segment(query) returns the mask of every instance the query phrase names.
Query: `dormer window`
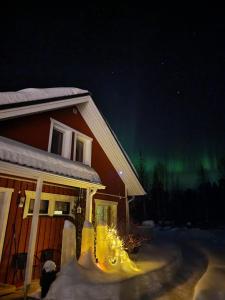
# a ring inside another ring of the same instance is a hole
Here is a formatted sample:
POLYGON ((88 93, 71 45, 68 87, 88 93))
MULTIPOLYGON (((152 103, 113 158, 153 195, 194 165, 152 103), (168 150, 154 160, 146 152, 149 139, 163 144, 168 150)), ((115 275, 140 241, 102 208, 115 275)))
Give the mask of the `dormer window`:
POLYGON ((63 138, 63 133, 58 130, 55 128, 53 128, 52 136, 51 149, 51 153, 53 153, 57 154, 62 155, 63 138))
POLYGON ((68 159, 81 162, 90 166, 91 164, 92 140, 93 139, 72 128, 64 124, 53 119, 51 119, 51 125, 50 129, 49 142, 48 151, 52 153, 60 155, 68 159))
POLYGON ((83 162, 84 152, 84 142, 78 138, 76 140, 76 153, 75 160, 81 162, 83 162))

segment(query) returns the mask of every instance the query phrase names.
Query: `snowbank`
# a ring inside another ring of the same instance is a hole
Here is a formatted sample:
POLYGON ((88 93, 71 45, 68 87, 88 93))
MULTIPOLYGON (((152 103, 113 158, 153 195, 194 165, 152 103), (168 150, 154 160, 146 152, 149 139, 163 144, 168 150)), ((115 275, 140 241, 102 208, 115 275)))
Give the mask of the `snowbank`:
POLYGON ((209 263, 209 266, 206 272, 202 277, 197 284, 195 288, 195 291, 194 300, 224 300, 225 298, 225 265, 223 266, 218 266, 210 265, 209 263))
POLYGON ((83 268, 75 262, 68 264, 58 275, 56 280, 52 285, 46 299, 51 300, 57 300, 61 299, 70 300, 76 299, 77 300, 101 300, 136 299, 141 299, 142 292, 150 292, 152 294, 160 290, 163 284, 167 284, 176 272, 178 267, 181 263, 181 256, 179 251, 176 247, 169 245, 160 246, 146 245, 138 255, 137 261, 135 262, 141 270, 141 272, 136 274, 127 272, 107 273, 97 269, 88 270, 83 268))
POLYGON ((53 300, 64 299, 69 300, 73 299, 80 300, 86 299, 91 300, 108 300, 127 299, 131 300, 144 299, 166 300, 171 299, 194 300, 225 300, 225 255, 224 251, 225 237, 225 231, 209 231, 198 229, 185 229, 173 228, 165 230, 157 228, 154 233, 154 238, 149 245, 145 245, 142 249, 136 256, 135 262, 142 272, 135 276, 124 272, 113 274, 107 274, 97 269, 88 270, 73 262, 63 269, 52 286, 48 294, 46 299, 53 300))

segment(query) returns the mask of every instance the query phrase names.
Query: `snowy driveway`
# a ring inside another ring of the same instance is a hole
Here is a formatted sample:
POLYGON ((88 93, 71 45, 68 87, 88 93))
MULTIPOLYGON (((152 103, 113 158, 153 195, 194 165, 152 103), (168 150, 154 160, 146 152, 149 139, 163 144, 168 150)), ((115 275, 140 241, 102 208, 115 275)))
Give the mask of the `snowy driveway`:
POLYGON ((135 300, 139 299, 144 300, 150 299, 165 300, 225 300, 225 255, 223 249, 224 245, 222 241, 222 237, 212 233, 198 230, 190 230, 186 231, 176 230, 178 231, 159 232, 155 232, 155 237, 150 245, 145 245, 137 257, 137 263, 143 271, 143 274, 125 279, 122 273, 123 281, 118 274, 114 277, 100 273, 94 270, 90 271, 82 269, 79 265, 73 263, 68 266, 58 277, 51 289, 46 299, 51 300, 61 299, 68 300, 74 299, 79 300, 135 300))

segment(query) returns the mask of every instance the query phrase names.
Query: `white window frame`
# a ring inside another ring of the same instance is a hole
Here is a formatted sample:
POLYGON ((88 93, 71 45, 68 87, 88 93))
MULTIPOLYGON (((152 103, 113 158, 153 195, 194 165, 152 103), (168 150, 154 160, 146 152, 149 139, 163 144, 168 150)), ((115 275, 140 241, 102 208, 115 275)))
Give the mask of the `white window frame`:
POLYGON ((87 165, 91 166, 92 142, 93 139, 83 134, 78 131, 73 130, 74 132, 74 147, 73 160, 76 161, 76 146, 77 140, 78 140, 82 141, 84 145, 83 154, 83 163, 87 165))
POLYGON ((113 225, 116 226, 117 226, 117 212, 118 202, 114 201, 111 201, 99 199, 95 199, 95 213, 96 215, 97 207, 98 206, 108 206, 106 207, 110 206, 112 210, 112 212, 114 216, 113 225))
MULTIPOLYGON (((74 200, 76 201, 78 197, 76 196, 63 195, 59 194, 47 193, 42 192, 41 195, 41 200, 49 200, 48 213, 44 214, 38 214, 41 216, 69 216, 73 217, 72 211, 74 202, 74 200), (66 202, 70 202, 70 210, 69 214, 54 214, 55 204, 56 201, 66 202)), ((35 192, 26 190, 25 192, 26 196, 26 200, 25 202, 23 218, 25 218, 28 216, 32 216, 33 214, 34 213, 29 213, 29 208, 31 199, 35 199, 35 192)))
POLYGON ((12 195, 14 189, 10 188, 6 188, 0 187, 0 192, 3 193, 4 193, 3 199, 0 199, 0 201, 3 201, 3 203, 1 207, 2 208, 0 212, 0 262, 1 260, 2 254, 4 242, 6 229, 7 225, 8 218, 10 206, 12 195))
POLYGON ((81 140, 84 144, 83 155, 83 163, 87 165, 91 166, 92 150, 92 143, 93 139, 82 133, 50 117, 51 123, 49 137, 48 152, 51 152, 51 148, 53 131, 54 128, 59 131, 63 133, 62 155, 64 157, 68 159, 72 158, 71 157, 72 141, 72 135, 74 132, 74 139, 73 152, 72 157, 75 162, 76 160, 76 143, 77 139, 81 140))
POLYGON ((61 155, 66 158, 70 159, 71 151, 71 146, 72 138, 71 131, 70 127, 67 126, 62 123, 55 120, 51 118, 51 122, 49 138, 48 151, 49 152, 51 152, 52 139, 53 133, 53 129, 55 129, 59 131, 63 134, 62 153, 61 155))

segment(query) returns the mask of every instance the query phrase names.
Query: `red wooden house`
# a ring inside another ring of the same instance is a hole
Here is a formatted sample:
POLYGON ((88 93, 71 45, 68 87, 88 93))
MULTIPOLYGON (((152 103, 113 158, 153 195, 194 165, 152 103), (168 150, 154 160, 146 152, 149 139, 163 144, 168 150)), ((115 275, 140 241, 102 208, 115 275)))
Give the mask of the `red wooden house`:
POLYGON ((109 126, 93 102, 89 92, 75 88, 52 88, 48 89, 27 89, 16 92, 0 93, 0 282, 18 284, 24 281, 29 284, 31 279, 39 276, 41 263, 48 258, 54 259, 59 267, 62 238, 62 232, 65 219, 74 219, 77 231, 77 250, 79 253, 82 226, 87 227, 103 222, 117 226, 121 232, 125 231, 128 225, 129 214, 127 200, 129 196, 141 195, 145 193, 138 179, 135 171, 128 157, 109 126))

